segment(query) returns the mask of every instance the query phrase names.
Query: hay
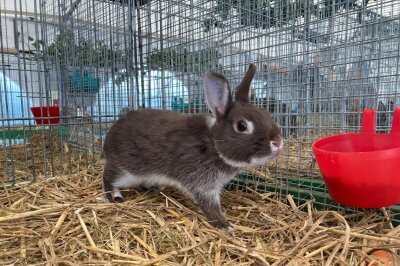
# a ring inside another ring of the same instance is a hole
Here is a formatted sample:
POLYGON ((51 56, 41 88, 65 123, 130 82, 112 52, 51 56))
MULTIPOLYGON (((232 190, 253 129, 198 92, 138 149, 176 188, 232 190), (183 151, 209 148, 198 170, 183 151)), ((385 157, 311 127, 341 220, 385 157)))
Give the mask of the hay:
POLYGON ((76 152, 67 141, 62 141, 55 135, 49 132, 43 132, 25 139, 25 144, 14 145, 0 148, 0 167, 2 168, 0 172, 0 180, 4 183, 27 183, 35 179, 42 180, 47 177, 60 175, 77 173, 93 163, 96 159, 91 151, 83 152, 76 152))
POLYGON ((312 150, 312 141, 309 139, 303 139, 299 138, 297 139, 289 139, 285 140, 283 150, 278 159, 272 162, 267 166, 262 166, 257 169, 246 169, 246 171, 258 177, 270 179, 271 181, 276 182, 276 180, 273 180, 272 176, 281 176, 300 177, 307 178, 322 179, 319 173, 319 168, 314 158, 312 150))
POLYGON ((315 211, 310 203, 298 207, 291 196, 282 200, 276 193, 260 194, 250 189, 246 192, 240 191, 225 191, 223 197, 223 202, 226 209, 228 219, 235 225, 235 231, 231 234, 217 231, 210 227, 195 205, 179 193, 169 190, 160 194, 142 193, 131 190, 127 192, 127 202, 120 204, 103 203, 101 195, 101 164, 95 163, 70 176, 62 175, 19 188, 9 189, 0 196, 0 261, 4 264, 65 265, 92 264, 103 265, 107 264, 120 265, 134 264, 143 265, 324 265, 358 265, 369 258, 368 252, 376 248, 389 250, 395 254, 400 250, 400 227, 392 228, 387 218, 380 211, 347 215, 329 211, 315 211))
MULTIPOLYGON (((236 227, 233 233, 219 232, 210 227, 193 202, 173 190, 167 190, 161 194, 141 193, 131 190, 126 192, 127 202, 120 204, 103 203, 102 199, 101 176, 102 168, 96 156, 71 149, 64 143, 50 136, 42 135, 33 138, 28 146, 13 147, 15 169, 26 169, 25 150, 30 145, 35 156, 35 165, 41 166, 36 169, 37 183, 14 188, 4 187, 0 197, 0 264, 26 265, 79 265, 83 264, 110 265, 126 265, 131 264, 148 265, 367 265, 371 258, 368 254, 374 249, 385 249, 397 255, 400 249, 400 227, 394 228, 390 221, 390 213, 385 210, 371 211, 363 213, 347 214, 329 211, 316 211, 310 201, 299 207, 291 196, 284 198, 275 193, 259 193, 249 188, 245 191, 224 191, 223 204, 227 212, 227 218, 236 227), (42 165, 51 163, 48 158, 44 159, 44 152, 52 150, 55 177, 43 178, 52 173, 42 165)), ((289 149, 299 149, 289 145, 289 149)))

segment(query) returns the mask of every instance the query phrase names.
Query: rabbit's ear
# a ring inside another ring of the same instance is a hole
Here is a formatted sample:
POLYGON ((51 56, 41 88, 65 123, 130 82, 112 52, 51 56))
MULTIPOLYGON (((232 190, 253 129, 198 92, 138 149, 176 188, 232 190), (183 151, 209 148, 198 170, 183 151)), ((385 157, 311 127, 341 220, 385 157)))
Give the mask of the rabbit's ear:
POLYGON ((251 94, 251 88, 250 90, 251 83, 256 73, 256 67, 254 64, 250 64, 248 69, 244 77, 239 85, 235 96, 235 100, 239 102, 249 103, 250 102, 251 94))
POLYGON ((226 113, 229 107, 232 102, 232 97, 230 89, 228 80, 221 74, 211 71, 206 71, 204 78, 204 87, 207 104, 210 109, 216 117, 217 119, 221 119, 226 113))

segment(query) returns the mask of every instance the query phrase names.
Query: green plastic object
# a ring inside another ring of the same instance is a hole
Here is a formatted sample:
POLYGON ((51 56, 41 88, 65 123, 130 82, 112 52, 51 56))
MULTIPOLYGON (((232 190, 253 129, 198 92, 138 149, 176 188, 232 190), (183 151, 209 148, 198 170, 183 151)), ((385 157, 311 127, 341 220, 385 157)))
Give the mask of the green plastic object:
POLYGON ((189 110, 189 107, 196 108, 201 107, 204 103, 205 102, 200 99, 197 99, 197 98, 190 101, 190 103, 185 103, 182 97, 176 96, 174 96, 173 99, 173 110, 179 112, 186 111, 184 110, 189 110))
POLYGON ((184 103, 183 98, 181 97, 176 96, 174 97, 173 98, 173 109, 174 111, 178 111, 180 112, 188 109, 188 103, 184 103))
POLYGON ((69 92, 74 93, 79 93, 83 92, 86 93, 96 93, 99 91, 100 85, 100 79, 92 76, 90 75, 89 74, 88 70, 83 70, 83 75, 81 78, 81 70, 76 70, 74 75, 69 77, 68 78, 68 86, 69 92))

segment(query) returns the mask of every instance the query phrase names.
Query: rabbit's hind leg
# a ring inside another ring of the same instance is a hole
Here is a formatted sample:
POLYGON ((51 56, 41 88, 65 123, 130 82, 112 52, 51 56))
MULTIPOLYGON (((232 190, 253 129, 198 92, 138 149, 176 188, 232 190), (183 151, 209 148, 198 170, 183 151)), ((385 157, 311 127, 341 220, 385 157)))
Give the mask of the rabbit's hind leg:
POLYGON ((103 178, 103 189, 105 193, 106 200, 109 202, 123 202, 123 197, 120 191, 117 187, 113 186, 112 182, 109 180, 113 180, 114 177, 115 179, 115 173, 106 165, 104 169, 103 178))

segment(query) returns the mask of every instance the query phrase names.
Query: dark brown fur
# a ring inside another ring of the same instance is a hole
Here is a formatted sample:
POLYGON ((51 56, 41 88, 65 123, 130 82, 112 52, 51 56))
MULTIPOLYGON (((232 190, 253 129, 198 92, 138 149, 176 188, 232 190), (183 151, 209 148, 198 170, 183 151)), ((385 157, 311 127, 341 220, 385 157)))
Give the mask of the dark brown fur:
MULTIPOLYGON (((118 120, 112 127, 106 137, 103 156, 106 161, 104 171, 104 189, 109 200, 113 200, 111 193, 120 176, 127 172, 145 182, 152 180, 150 185, 159 186, 154 176, 167 176, 171 183, 195 201, 208 220, 210 224, 217 228, 228 229, 230 225, 223 215, 219 195, 224 185, 228 183, 235 175, 239 168, 227 163, 221 158, 221 154, 231 160, 245 163, 249 163, 252 156, 264 156, 271 155, 270 141, 281 141, 280 132, 267 111, 258 109, 248 102, 248 93, 254 69, 251 67, 239 87, 239 100, 233 101, 231 95, 223 112, 215 111, 216 121, 214 125, 210 126, 211 116, 179 114, 174 112, 157 110, 144 110, 132 111, 118 120), (238 134, 232 125, 243 118, 253 122, 255 129, 254 134, 238 134)), ((209 72, 209 79, 224 83, 224 77, 217 73, 209 72)), ((222 92, 216 91, 210 99, 215 99, 222 92)), ((115 201, 122 200, 118 197, 115 201)))

